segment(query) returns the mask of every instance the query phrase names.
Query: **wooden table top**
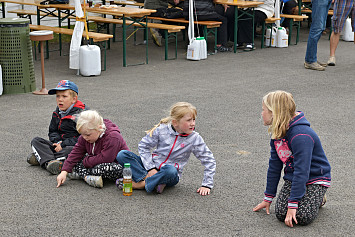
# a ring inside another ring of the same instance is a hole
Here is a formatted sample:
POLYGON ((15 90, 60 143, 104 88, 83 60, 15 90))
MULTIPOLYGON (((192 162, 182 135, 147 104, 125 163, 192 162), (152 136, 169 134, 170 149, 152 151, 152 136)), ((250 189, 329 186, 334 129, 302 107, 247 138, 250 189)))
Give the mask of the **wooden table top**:
MULTIPOLYGON (((93 7, 89 8, 87 5, 86 11, 89 12, 99 13, 103 14, 114 15, 140 16, 149 15, 152 13, 156 12, 156 10, 138 8, 124 7, 117 7, 108 9, 97 7, 93 7)), ((56 4, 42 5, 39 3, 43 0, 0 0, 0 2, 14 3, 16 4, 37 6, 43 8, 52 8, 70 10, 75 10, 75 9, 74 5, 66 4, 56 4)))
POLYGON ((213 1, 217 4, 225 4, 233 6, 238 6, 236 7, 241 8, 256 7, 262 4, 264 4, 264 2, 253 1, 235 0, 215 0, 213 1))

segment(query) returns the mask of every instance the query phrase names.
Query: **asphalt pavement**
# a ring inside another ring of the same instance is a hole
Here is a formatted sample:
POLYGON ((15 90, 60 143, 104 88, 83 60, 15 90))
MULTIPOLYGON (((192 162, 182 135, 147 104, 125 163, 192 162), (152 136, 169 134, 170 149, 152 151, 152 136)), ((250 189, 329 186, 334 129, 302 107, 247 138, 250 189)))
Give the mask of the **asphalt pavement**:
MULTIPOLYGON (((137 153, 137 144, 149 129, 166 115, 170 106, 179 101, 188 101, 198 108, 196 131, 200 133, 216 158, 217 166, 214 188, 209 196, 202 197, 195 192, 202 185, 203 167, 193 154, 177 187, 165 189, 163 194, 148 194, 144 191, 134 191, 132 196, 126 198, 111 181, 105 181, 102 189, 90 187, 83 180, 68 180, 61 188, 56 188, 56 177, 41 168, 28 165, 25 157, 31 152, 30 141, 36 136, 47 138, 49 121, 56 105, 54 96, 40 96, 29 93, 21 94, 8 94, 0 96, 0 141, 1 145, 0 164, 1 191, 0 200, 0 236, 354 236, 354 131, 353 123, 354 114, 355 46, 353 42, 340 41, 337 52, 337 65, 322 72, 305 69, 303 65, 307 38, 307 28, 303 28, 300 42, 287 48, 272 48, 260 49, 260 38, 257 39, 257 49, 251 52, 223 53, 208 56, 204 61, 186 61, 186 46, 179 35, 178 59, 164 61, 164 48, 159 48, 149 41, 149 64, 122 68, 122 42, 113 43, 107 53, 108 60, 107 71, 96 77, 77 76, 75 70, 68 69, 68 56, 59 56, 59 52, 51 52, 45 63, 46 88, 53 88, 61 79, 73 80, 79 86, 79 99, 118 125, 131 150, 137 153), (311 225, 289 228, 276 219, 273 204, 270 216, 263 211, 253 213, 251 209, 263 199, 269 155, 269 135, 261 120, 261 100, 266 93, 278 89, 289 91, 294 95, 298 110, 303 111, 320 138, 332 168, 332 184, 327 193, 328 202, 319 212, 319 216, 311 225)), ((134 46, 129 42, 128 63, 144 62, 145 53, 144 46, 134 46)), ((320 62, 327 60, 329 52, 328 35, 323 35, 319 42, 318 53, 320 62)), ((40 60, 34 62, 38 89, 41 81, 40 60)))

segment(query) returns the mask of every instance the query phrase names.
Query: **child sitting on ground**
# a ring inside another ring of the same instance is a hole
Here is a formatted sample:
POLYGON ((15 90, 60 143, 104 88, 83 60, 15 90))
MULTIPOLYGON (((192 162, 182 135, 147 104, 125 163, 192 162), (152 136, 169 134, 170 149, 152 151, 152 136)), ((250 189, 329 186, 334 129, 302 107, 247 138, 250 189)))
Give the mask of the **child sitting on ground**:
POLYGON ((60 173, 63 162, 71 151, 78 140, 79 134, 76 129, 76 116, 85 109, 85 105, 80 101, 78 99, 78 88, 76 84, 68 80, 61 80, 54 89, 49 90, 48 94, 56 94, 57 107, 53 113, 49 128, 49 140, 44 139, 36 136, 31 142, 33 152, 27 158, 27 162, 32 165, 39 165, 53 174, 58 174, 60 173))
MULTIPOLYGON (((213 185, 213 177, 215 173, 216 163, 212 153, 209 149, 200 135, 194 131, 197 112, 195 107, 189 103, 183 102, 179 102, 172 106, 169 117, 163 119, 157 125, 147 132, 147 134, 141 141, 138 146, 140 157, 129 151, 122 151, 117 155, 117 159, 120 164, 130 163, 132 171, 132 185, 133 189, 144 189, 148 192, 152 192, 155 188, 158 193, 162 193, 165 186, 170 187, 176 185, 179 181, 184 167, 187 163, 192 152, 198 158, 205 167, 202 185, 197 191, 200 195, 209 195, 213 185), (150 151, 155 148, 153 152, 150 151)), ((116 181, 117 187, 122 187, 120 179, 116 181)))
POLYGON ((122 136, 118 127, 108 119, 103 119, 98 112, 92 110, 88 110, 81 113, 77 121, 77 130, 81 135, 79 138, 77 143, 68 157, 63 166, 62 171, 57 177, 57 187, 61 186, 65 181, 67 176, 72 179, 83 179, 91 186, 101 188, 103 187, 103 178, 115 180, 122 177, 122 166, 116 163, 115 159, 119 151, 124 150, 128 150, 126 143, 122 136))
POLYGON ((269 126, 269 132, 271 132, 271 156, 269 160, 269 166, 267 174, 267 182, 264 200, 252 210, 255 211, 265 208, 267 214, 270 214, 269 209, 272 201, 276 194, 277 189, 283 166, 285 163, 284 174, 284 184, 277 199, 275 207, 276 217, 290 227, 293 227, 293 223, 302 225, 306 225, 310 223, 317 217, 319 208, 325 204, 325 194, 327 189, 330 185, 331 177, 331 168, 323 149, 319 138, 310 126, 310 124, 306 119, 303 112, 296 112, 296 106, 292 95, 284 91, 269 92, 263 99, 262 106, 262 118, 265 126, 269 126))

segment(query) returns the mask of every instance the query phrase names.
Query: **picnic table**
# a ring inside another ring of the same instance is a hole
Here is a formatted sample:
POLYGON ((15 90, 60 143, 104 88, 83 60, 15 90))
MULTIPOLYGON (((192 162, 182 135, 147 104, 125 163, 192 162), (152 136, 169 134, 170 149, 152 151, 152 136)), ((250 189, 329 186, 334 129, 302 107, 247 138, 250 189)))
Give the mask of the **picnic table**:
POLYGON ((233 0, 215 0, 214 2, 217 4, 224 4, 235 7, 235 14, 234 35, 234 53, 236 53, 237 46, 238 26, 238 21, 242 16, 246 15, 252 18, 253 24, 253 42, 252 42, 254 45, 254 8, 259 6, 260 5, 265 3, 261 2, 255 1, 233 0), (241 11, 241 13, 239 16, 239 11, 241 11))
MULTIPOLYGON (((138 8, 116 7, 112 8, 96 7, 91 7, 87 6, 85 10, 89 12, 97 13, 107 15, 119 16, 122 18, 123 22, 122 26, 123 30, 122 36, 123 46, 123 66, 126 67, 127 66, 126 55, 126 41, 127 29, 135 24, 139 24, 145 28, 145 37, 146 43, 148 39, 147 16, 156 11, 156 10, 138 8), (126 24, 128 20, 131 23, 126 24)), ((70 17, 75 17, 75 6, 68 4, 54 4, 42 5, 40 4, 41 0, 0 0, 1 4, 8 3, 13 3, 23 5, 31 5, 37 7, 37 25, 41 25, 41 19, 47 16, 53 16, 58 17, 58 26, 61 27, 61 22, 67 18, 69 23, 70 17)), ((148 44, 146 44, 146 63, 148 63, 148 44)), ((58 38, 61 44, 61 37, 58 38)), ((3 6, 3 12, 5 9, 3 4, 3 6)))

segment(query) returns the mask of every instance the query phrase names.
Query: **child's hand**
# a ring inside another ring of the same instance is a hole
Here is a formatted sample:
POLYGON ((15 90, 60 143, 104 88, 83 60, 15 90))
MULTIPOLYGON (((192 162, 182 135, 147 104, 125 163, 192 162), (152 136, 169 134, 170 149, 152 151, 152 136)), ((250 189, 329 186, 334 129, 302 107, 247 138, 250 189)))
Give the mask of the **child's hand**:
POLYGON ((200 187, 197 191, 200 195, 205 196, 210 194, 210 188, 204 187, 200 187))
POLYGON ((62 171, 57 177, 57 188, 63 184, 65 182, 67 175, 68 172, 66 171, 62 171))
POLYGON ((147 177, 151 177, 152 176, 158 172, 156 169, 153 169, 149 171, 147 175, 147 177))
POLYGON ((55 143, 52 145, 56 148, 54 149, 57 153, 58 152, 62 150, 61 143, 55 143))
POLYGON ((255 207, 253 209, 254 213, 256 211, 258 211, 264 208, 266 209, 266 212, 269 216, 270 212, 270 207, 271 203, 263 201, 260 203, 255 207))
POLYGON ((293 227, 293 222, 292 224, 293 220, 294 220, 297 225, 298 223, 296 219, 296 213, 297 209, 294 209, 288 208, 287 214, 284 222, 285 222, 286 225, 290 227, 293 227))

